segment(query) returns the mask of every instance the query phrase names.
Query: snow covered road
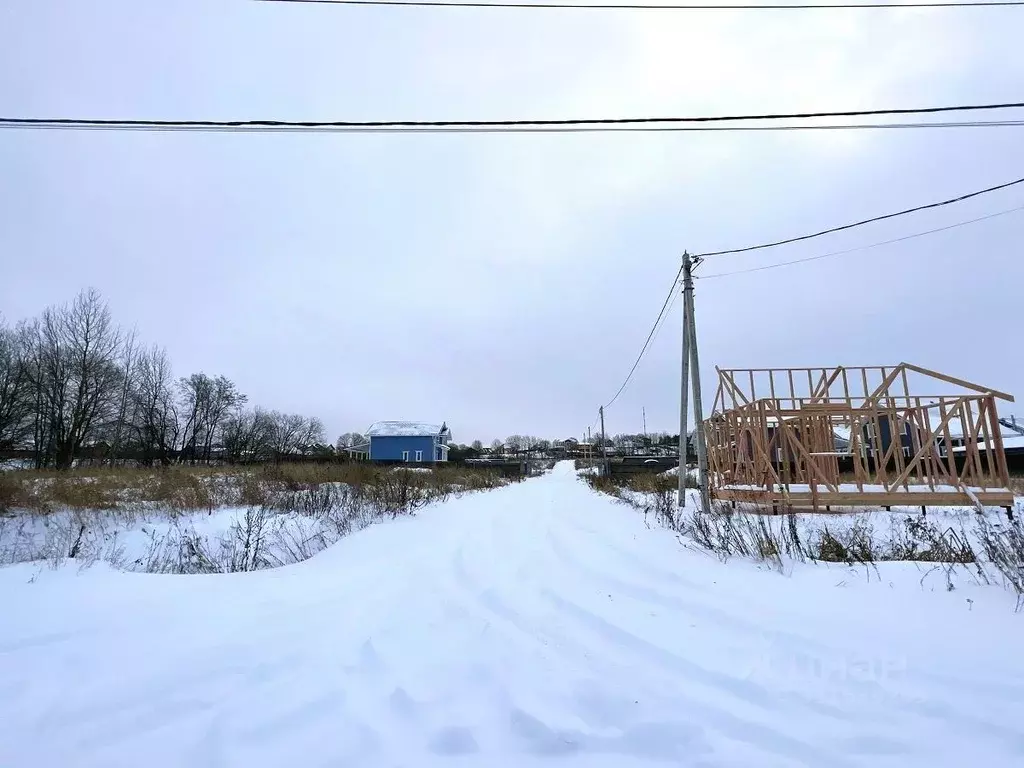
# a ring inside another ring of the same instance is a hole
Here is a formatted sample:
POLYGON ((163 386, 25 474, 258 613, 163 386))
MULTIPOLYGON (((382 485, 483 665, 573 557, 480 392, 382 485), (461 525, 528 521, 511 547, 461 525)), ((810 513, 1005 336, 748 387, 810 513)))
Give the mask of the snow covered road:
POLYGON ((263 768, 267 766, 630 766, 655 764, 701 766, 1007 766, 1024 764, 1024 666, 1020 652, 1024 617, 1013 613, 1013 598, 998 588, 961 588, 947 594, 939 578, 920 586, 921 572, 909 565, 890 564, 868 580, 863 569, 803 565, 786 578, 737 560, 726 565, 682 547, 670 532, 647 526, 639 513, 594 493, 563 462, 549 475, 486 493, 470 495, 355 534, 304 564, 257 573, 205 576, 124 575, 105 568, 48 570, 26 565, 0 569, 0 766, 263 768))

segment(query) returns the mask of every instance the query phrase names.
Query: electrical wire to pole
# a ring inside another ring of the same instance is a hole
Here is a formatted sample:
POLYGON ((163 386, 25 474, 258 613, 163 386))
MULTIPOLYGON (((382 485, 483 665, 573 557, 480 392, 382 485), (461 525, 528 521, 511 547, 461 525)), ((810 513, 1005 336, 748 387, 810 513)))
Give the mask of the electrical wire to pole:
MULTIPOLYGON (((299 121, 268 119, 242 120, 156 120, 100 118, 40 118, 0 117, 0 127, 24 129, 186 130, 239 130, 262 131, 305 130, 366 131, 384 129, 397 131, 403 129, 422 130, 445 129, 468 130, 501 129, 546 129, 643 128, 691 125, 849 117, 940 114, 959 112, 992 111, 1024 108, 1024 101, 998 103, 911 108, 706 116, 492 120, 450 120, 428 121, 404 120, 356 121, 299 121)), ((959 122, 955 127, 973 127, 977 125, 1020 126, 1024 120, 990 122, 982 121, 959 122)), ((906 125, 934 127, 941 124, 924 122, 906 125)), ((784 130, 794 128, 785 126, 777 129, 784 130)))
POLYGON ((1017 212, 1024 211, 1024 205, 1019 206, 972 219, 936 228, 866 245, 793 260, 726 272, 695 276, 697 280, 705 280, 750 273, 784 267, 867 250, 945 231, 992 219, 1017 212))
POLYGON ((1019 178, 1008 182, 957 196, 952 198, 917 206, 808 234, 756 245, 733 249, 716 251, 699 254, 700 258, 714 257, 723 255, 736 254, 775 247, 807 240, 877 222, 926 210, 942 207, 1024 183, 1024 178, 1019 178))
POLYGON ((608 409, 614 403, 624 390, 630 381, 638 366, 649 346, 656 331, 673 299, 683 267, 681 266, 674 277, 667 296, 637 358, 636 359, 625 379, 615 394, 602 408, 608 409))
POLYGON ((852 10, 918 8, 964 8, 1009 7, 1024 5, 1024 0, 980 0, 976 2, 952 0, 945 2, 909 2, 905 3, 889 2, 848 3, 748 4, 669 4, 665 5, 633 3, 601 4, 562 2, 481 2, 474 0, 459 2, 455 0, 259 0, 260 2, 352 6, 375 6, 514 9, 619 10, 684 11, 744 11, 813 10, 852 10))

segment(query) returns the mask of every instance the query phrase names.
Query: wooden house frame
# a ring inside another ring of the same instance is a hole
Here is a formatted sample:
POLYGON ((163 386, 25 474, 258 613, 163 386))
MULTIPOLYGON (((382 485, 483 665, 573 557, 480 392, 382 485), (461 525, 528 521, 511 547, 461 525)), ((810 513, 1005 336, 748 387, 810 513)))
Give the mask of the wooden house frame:
POLYGON ((750 502, 774 509, 797 507, 814 509, 849 506, 999 506, 1010 509, 1013 503, 995 400, 1014 401, 1012 395, 907 363, 892 366, 787 368, 771 369, 717 369, 719 382, 711 416, 705 422, 709 481, 713 498, 734 502, 750 502), (951 448, 956 429, 964 436, 966 449, 955 454, 951 448), (915 391, 949 390, 946 394, 914 394, 915 391), (917 389, 918 382, 929 382, 929 389, 917 389))

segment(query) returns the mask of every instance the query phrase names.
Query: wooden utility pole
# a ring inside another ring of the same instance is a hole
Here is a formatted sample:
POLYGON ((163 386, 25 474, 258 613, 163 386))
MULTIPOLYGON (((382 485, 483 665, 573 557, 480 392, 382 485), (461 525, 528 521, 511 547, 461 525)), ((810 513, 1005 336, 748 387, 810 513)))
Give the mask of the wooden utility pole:
POLYGON ((693 298, 692 259, 688 253, 683 254, 683 291, 684 307, 683 356, 681 386, 681 418, 679 481, 680 506, 685 506, 686 434, 689 389, 692 381, 698 465, 698 473, 702 511, 710 512, 710 503, 707 472, 707 460, 702 408, 699 360, 697 346, 693 298))
POLYGON ((604 418, 603 405, 599 409, 601 425, 602 453, 604 468, 604 476, 607 477, 610 475, 608 460, 604 418))

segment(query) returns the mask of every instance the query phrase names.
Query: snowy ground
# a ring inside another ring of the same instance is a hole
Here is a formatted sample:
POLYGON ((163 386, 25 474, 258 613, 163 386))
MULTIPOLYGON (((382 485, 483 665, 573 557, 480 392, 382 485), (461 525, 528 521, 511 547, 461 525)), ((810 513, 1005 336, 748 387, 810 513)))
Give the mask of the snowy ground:
POLYGON ((1019 648, 1024 616, 1013 612, 1014 598, 1002 589, 965 586, 947 593, 940 578, 932 585, 911 564, 883 563, 869 581, 863 569, 802 565, 786 578, 738 559, 725 564, 682 547, 670 532, 645 525, 638 512, 592 491, 563 463, 547 476, 460 499, 353 534, 304 564, 253 573, 191 576, 118 573, 101 564, 83 571, 26 564, 0 569, 0 766, 269 766, 642 766, 1017 766, 1024 762, 1024 675, 1019 648))
POLYGON ((326 518, 253 507, 224 507, 206 511, 170 512, 155 506, 141 511, 108 510, 62 511, 45 514, 23 513, 0 517, 0 566, 29 561, 43 564, 39 567, 89 567, 98 562, 121 570, 154 573, 195 573, 276 567, 304 560, 343 537, 374 522, 369 510, 344 516, 345 526, 336 525, 340 517, 326 518), (73 548, 77 552, 75 561, 65 561, 73 548))

